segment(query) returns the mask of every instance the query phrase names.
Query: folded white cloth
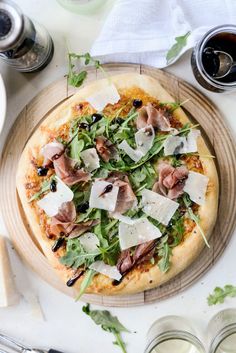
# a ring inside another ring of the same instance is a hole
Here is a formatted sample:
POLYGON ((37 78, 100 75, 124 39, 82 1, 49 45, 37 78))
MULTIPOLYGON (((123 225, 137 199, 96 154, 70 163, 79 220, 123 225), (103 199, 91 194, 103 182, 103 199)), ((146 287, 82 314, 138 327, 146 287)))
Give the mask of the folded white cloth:
POLYGON ((166 57, 166 53, 175 42, 174 38, 186 34, 189 30, 192 34, 188 37, 187 44, 183 49, 179 56, 188 49, 194 46, 197 41, 212 27, 223 24, 236 24, 236 0, 131 0, 116 0, 113 8, 104 24, 101 32, 94 44, 91 50, 92 55, 98 57, 103 62, 130 62, 148 64, 159 68, 167 66, 166 57))

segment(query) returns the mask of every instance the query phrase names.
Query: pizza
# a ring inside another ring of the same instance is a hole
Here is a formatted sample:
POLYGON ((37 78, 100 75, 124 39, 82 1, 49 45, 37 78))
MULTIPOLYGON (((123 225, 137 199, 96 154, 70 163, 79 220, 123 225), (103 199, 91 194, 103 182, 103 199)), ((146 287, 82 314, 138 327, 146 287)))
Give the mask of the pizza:
POLYGON ((16 178, 17 189, 25 215, 32 231, 49 261, 67 286, 74 287, 76 294, 89 293, 105 295, 121 295, 135 293, 159 286, 190 266, 200 253, 204 246, 209 246, 208 241, 216 220, 218 203, 218 179, 214 159, 205 143, 198 126, 190 121, 178 102, 171 97, 154 78, 134 73, 127 73, 94 82, 84 87, 49 114, 30 138, 21 155, 16 178))

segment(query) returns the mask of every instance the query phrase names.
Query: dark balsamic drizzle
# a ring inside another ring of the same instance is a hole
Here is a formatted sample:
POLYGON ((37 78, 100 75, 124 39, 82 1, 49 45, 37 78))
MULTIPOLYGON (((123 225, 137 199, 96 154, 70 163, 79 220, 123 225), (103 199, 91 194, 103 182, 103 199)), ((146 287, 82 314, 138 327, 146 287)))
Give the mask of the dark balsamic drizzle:
POLYGON ((57 190, 57 184, 55 180, 53 179, 50 184, 50 191, 52 192, 56 192, 57 190))
POLYGON ((113 186, 114 185, 110 184, 106 186, 103 191, 99 196, 100 197, 107 193, 112 191, 113 187, 113 186))
POLYGON ((88 201, 86 202, 81 204, 77 206, 76 210, 78 211, 76 212, 82 213, 86 213, 86 212, 89 207, 89 203, 88 201))
POLYGON ((133 106, 136 108, 140 108, 142 105, 142 100, 138 99, 134 99, 133 102, 133 106))
POLYGON ((92 116, 92 124, 90 124, 90 127, 93 123, 94 124, 101 120, 103 117, 102 115, 98 113, 94 113, 92 116))
POLYGON ((60 248, 62 247, 65 241, 65 240, 64 238, 60 238, 56 240, 52 247, 52 251, 55 252, 60 248))
POLYGON ((90 125, 84 122, 83 122, 79 124, 78 127, 85 130, 89 130, 90 129, 90 125))
POLYGON ((42 166, 37 168, 37 172, 38 176, 46 176, 47 174, 49 169, 45 167, 42 166))
POLYGON ((74 276, 69 279, 66 283, 67 286, 69 287, 73 286, 76 281, 83 275, 85 271, 83 270, 82 270, 78 273, 77 271, 76 274, 74 276))

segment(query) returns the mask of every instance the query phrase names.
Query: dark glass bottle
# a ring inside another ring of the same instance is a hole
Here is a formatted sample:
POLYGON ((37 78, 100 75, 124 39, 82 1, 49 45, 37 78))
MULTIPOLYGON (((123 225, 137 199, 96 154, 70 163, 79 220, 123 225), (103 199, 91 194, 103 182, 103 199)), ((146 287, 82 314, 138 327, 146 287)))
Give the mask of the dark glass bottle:
POLYGON ((0 58, 4 60, 5 62, 19 71, 26 72, 32 72, 42 70, 52 59, 54 47, 53 46, 53 42, 49 34, 44 27, 33 21, 23 14, 16 4, 9 0, 2 0, 0 3, 0 58))

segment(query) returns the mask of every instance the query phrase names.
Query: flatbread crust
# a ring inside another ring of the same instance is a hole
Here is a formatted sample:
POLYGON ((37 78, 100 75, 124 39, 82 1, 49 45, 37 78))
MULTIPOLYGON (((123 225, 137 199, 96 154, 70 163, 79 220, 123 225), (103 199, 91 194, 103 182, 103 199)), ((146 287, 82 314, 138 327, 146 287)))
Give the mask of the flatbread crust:
MULTIPOLYGON (((24 211, 30 226, 44 253, 65 284, 72 274, 72 271, 59 263, 57 254, 51 251, 52 242, 41 229, 38 216, 34 208, 28 201, 25 188, 26 181, 26 175, 33 166, 31 162, 32 156, 38 156, 41 147, 48 142, 50 135, 50 130, 58 129, 62 125, 70 121, 73 117, 72 107, 81 102, 86 101, 86 98, 98 91, 103 89, 107 84, 107 79, 103 79, 92 83, 80 90, 76 94, 56 108, 43 122, 27 143, 20 160, 16 178, 16 182, 17 188, 24 211)), ((118 286, 114 286, 111 279, 101 274, 95 276, 92 283, 88 288, 86 293, 106 295, 123 295, 135 293, 156 287, 168 281, 189 266, 198 257, 204 246, 204 242, 196 225, 186 239, 173 249, 173 254, 171 258, 171 267, 169 271, 165 273, 161 272, 157 265, 146 264, 135 268, 127 274, 118 286)), ((214 226, 217 214, 218 202, 218 178, 216 168, 212 158, 200 157, 204 172, 209 178, 205 204, 199 207, 200 225, 204 232, 207 238, 209 238, 214 226)), ((133 73, 128 73, 112 77, 111 79, 119 91, 129 90, 133 87, 137 87, 141 89, 151 96, 163 102, 174 102, 174 100, 154 78, 144 75, 133 73)), ((200 155, 209 155, 210 153, 202 137, 198 138, 198 150, 200 155)), ((184 124, 190 121, 182 109, 179 108, 174 111, 174 116, 184 124)), ((79 290, 82 277, 74 285, 75 292, 79 290)))

